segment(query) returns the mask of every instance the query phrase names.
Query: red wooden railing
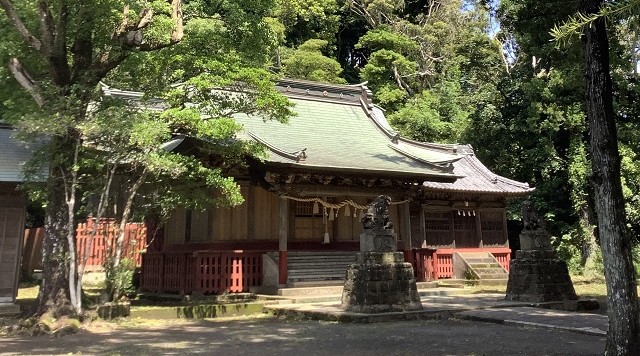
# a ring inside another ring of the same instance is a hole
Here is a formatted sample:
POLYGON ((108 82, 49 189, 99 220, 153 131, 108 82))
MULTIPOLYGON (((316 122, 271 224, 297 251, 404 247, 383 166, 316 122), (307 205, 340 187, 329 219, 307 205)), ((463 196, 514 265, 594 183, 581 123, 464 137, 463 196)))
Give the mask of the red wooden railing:
POLYGON ((262 252, 228 251, 199 251, 195 252, 148 252, 143 255, 141 286, 142 291, 158 293, 191 294, 191 293, 214 294, 229 292, 248 292, 250 287, 260 286, 262 282, 262 252))
MULTIPOLYGON (((90 270, 102 268, 109 248, 115 245, 115 240, 117 237, 117 227, 113 219, 101 219, 97 226, 97 233, 91 245, 87 265, 90 270)), ((44 235, 44 228, 25 229, 24 237, 22 270, 25 275, 31 275, 35 269, 42 269, 42 242, 44 235)), ((123 246, 123 256, 134 259, 135 264, 138 268, 142 262, 140 252, 145 249, 147 230, 144 223, 128 223, 125 228, 125 236, 123 246)), ((83 256, 96 220, 91 218, 77 225, 76 232, 76 247, 78 262, 82 261, 83 256)))
MULTIPOLYGON (((91 244, 87 266, 102 266, 106 259, 108 250, 115 247, 118 231, 118 227, 113 219, 101 219, 97 225, 97 233, 91 244)), ((146 226, 142 223, 128 223, 125 228, 125 234, 123 244, 123 257, 133 258, 136 266, 138 267, 143 263, 139 252, 145 249, 146 239, 146 226)), ((79 263, 82 260, 86 248, 95 225, 95 219, 90 218, 84 223, 78 224, 76 231, 76 249, 79 263)))
POLYGON ((510 251, 500 252, 492 252, 492 253, 497 260, 508 273, 510 268, 511 251, 509 250, 510 251))
MULTIPOLYGON (((417 281, 429 281, 453 277, 453 254, 457 251, 464 251, 464 249, 418 249, 414 251, 415 255, 414 260, 414 269, 417 281)), ((511 251, 509 248, 485 248, 483 249, 473 249, 473 251, 478 251, 489 252, 493 254, 501 265, 509 272, 511 251)))

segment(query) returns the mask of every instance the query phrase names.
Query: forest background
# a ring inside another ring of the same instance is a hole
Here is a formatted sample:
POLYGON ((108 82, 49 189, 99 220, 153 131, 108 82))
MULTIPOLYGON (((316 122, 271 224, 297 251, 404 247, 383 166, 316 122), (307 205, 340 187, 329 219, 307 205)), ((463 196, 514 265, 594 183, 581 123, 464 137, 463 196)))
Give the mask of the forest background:
MULTIPOLYGON (((334 0, 283 0, 278 3, 274 21, 279 26, 281 43, 272 64, 275 70, 289 77, 335 83, 357 83, 366 81, 373 92, 375 102, 383 107, 392 125, 405 136, 422 141, 472 144, 479 159, 498 174, 529 183, 536 188, 531 198, 546 220, 556 248, 574 273, 602 275, 602 260, 597 241, 596 219, 590 188, 590 157, 585 146, 588 141, 585 108, 586 103, 582 47, 579 40, 557 43, 549 31, 579 11, 580 1, 520 1, 334 0)), ((637 21, 632 17, 610 23, 611 60, 623 187, 629 232, 636 237, 640 231, 640 170, 638 139, 638 46, 640 42, 637 21)), ((510 218, 518 219, 519 202, 513 202, 510 218)), ((635 259, 640 261, 640 254, 636 250, 635 259)))

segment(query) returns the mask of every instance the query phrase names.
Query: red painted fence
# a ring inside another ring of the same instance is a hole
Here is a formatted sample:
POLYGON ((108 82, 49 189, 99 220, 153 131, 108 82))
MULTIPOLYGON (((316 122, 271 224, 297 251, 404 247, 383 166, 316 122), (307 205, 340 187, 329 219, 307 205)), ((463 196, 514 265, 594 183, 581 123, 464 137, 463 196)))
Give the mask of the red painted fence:
MULTIPOLYGON (((419 249, 412 251, 415 253, 414 260, 414 268, 417 281, 427 281, 450 278, 453 278, 453 254, 457 251, 463 251, 463 249, 454 250, 452 249, 419 249)), ((492 253, 501 265, 509 272, 511 250, 508 248, 487 248, 485 249, 474 249, 474 252, 482 251, 492 253)))
MULTIPOLYGON (((118 226, 114 219, 101 219, 97 225, 97 232, 90 247, 87 266, 103 266, 110 249, 114 249, 118 233, 118 226)), ((140 252, 145 249, 146 239, 146 226, 142 223, 128 223, 125 227, 122 256, 133 259, 136 267, 141 267, 142 260, 140 252)), ((81 262, 91 235, 95 225, 95 219, 87 219, 87 222, 78 224, 76 231, 76 249, 79 263, 81 262)))
MULTIPOLYGON (((87 263, 88 270, 102 269, 108 249, 114 246, 118 227, 113 219, 101 219, 97 226, 97 233, 90 248, 87 263)), ((44 230, 41 226, 40 228, 26 229, 24 235, 24 240, 22 262, 22 271, 24 275, 30 275, 37 269, 42 269, 42 242, 44 235, 44 230)), ((146 240, 147 230, 144 223, 128 223, 125 228, 125 236, 123 244, 123 256, 133 258, 136 266, 140 267, 142 260, 140 252, 146 248, 146 240)), ((95 219, 87 219, 87 221, 77 225, 76 234, 76 249, 79 263, 83 255, 95 223, 95 219)))
POLYGON ((228 292, 248 292, 250 287, 260 286, 262 282, 262 252, 226 251, 199 251, 197 252, 147 252, 142 255, 143 261, 141 271, 141 290, 146 292, 159 293, 188 294, 194 293, 203 294, 216 294, 228 292))

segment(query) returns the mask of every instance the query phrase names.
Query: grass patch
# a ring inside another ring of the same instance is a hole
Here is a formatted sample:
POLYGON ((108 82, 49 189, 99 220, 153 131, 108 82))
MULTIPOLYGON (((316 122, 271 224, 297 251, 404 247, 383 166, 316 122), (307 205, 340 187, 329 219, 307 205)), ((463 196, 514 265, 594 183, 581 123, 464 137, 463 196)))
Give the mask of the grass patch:
POLYGON ((579 275, 577 276, 571 276, 576 294, 581 297, 593 297, 591 298, 600 297, 606 297, 607 294, 605 281, 603 277, 595 277, 587 278, 579 275))

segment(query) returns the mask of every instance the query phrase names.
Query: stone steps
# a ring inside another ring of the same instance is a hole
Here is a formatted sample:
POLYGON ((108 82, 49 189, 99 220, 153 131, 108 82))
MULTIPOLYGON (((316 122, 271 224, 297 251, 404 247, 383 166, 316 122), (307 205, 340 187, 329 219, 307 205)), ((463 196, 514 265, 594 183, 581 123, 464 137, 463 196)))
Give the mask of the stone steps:
POLYGON ((486 252, 477 252, 469 253, 461 252, 457 254, 463 259, 465 264, 471 271, 474 276, 479 280, 478 285, 506 285, 509 277, 508 273, 490 253, 486 252))
POLYGON ((288 284, 290 285, 308 282, 333 281, 343 281, 345 277, 345 272, 350 264, 354 263, 356 252, 306 252, 289 252, 287 260, 288 268, 288 284))

